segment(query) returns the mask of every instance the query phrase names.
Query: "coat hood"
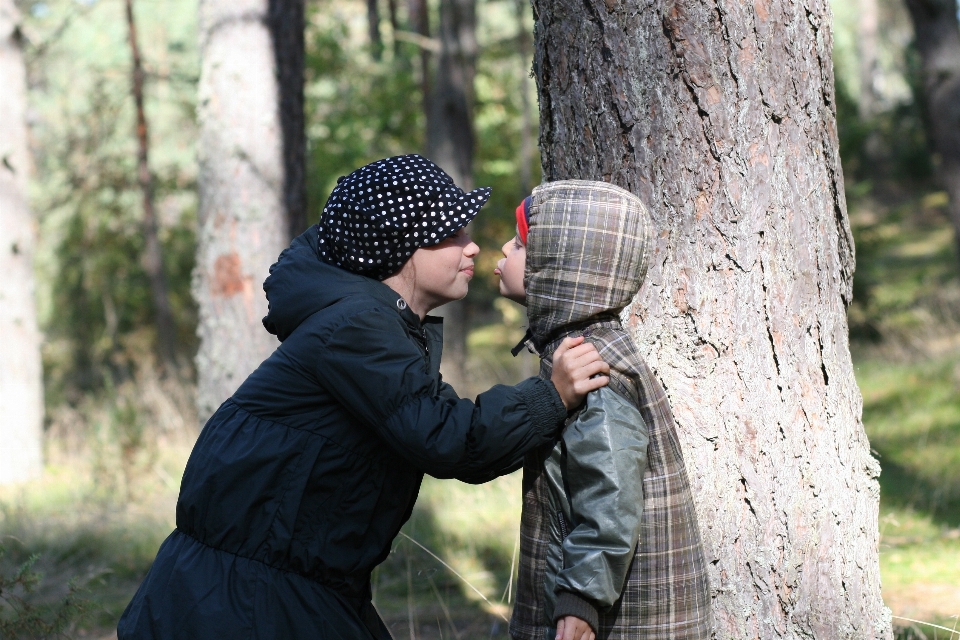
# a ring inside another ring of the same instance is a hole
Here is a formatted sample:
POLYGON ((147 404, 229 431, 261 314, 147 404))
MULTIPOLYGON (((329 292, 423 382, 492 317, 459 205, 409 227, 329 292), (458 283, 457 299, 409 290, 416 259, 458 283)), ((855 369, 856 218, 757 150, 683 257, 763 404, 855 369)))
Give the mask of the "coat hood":
MULTIPOLYGON (((402 298, 386 285, 369 277, 353 273, 323 262, 318 255, 318 226, 313 226, 294 240, 288 248, 283 251, 269 270, 270 276, 262 283, 268 302, 268 312, 262 321, 266 330, 283 341, 309 316, 349 296, 360 294, 369 295, 383 300, 385 304, 399 307, 396 302, 402 298)), ((401 314, 408 322, 419 324, 419 318, 403 304, 401 314)))
POLYGON ((647 209, 637 196, 619 187, 603 182, 570 180, 547 183, 533 190, 529 214, 529 227, 524 280, 529 323, 534 344, 540 349, 556 337, 566 327, 610 318, 617 319, 620 311, 628 305, 639 290, 647 269, 651 222, 647 209))

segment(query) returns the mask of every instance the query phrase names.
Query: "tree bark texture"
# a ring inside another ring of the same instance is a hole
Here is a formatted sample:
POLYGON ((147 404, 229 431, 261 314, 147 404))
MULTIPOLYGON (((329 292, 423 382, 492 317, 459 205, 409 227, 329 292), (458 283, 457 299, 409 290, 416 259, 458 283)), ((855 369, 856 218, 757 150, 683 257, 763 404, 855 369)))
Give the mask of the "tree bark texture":
MULTIPOLYGON (((477 53, 476 26, 476 0, 440 0, 439 38, 441 47, 437 60, 435 81, 428 94, 427 113, 427 156, 447 172, 461 188, 468 191, 473 188, 473 163, 474 145, 473 118, 474 83, 477 53)), ((444 318, 444 348, 443 369, 445 378, 463 393, 466 377, 467 335, 468 323, 467 304, 462 300, 446 304, 439 312, 444 318)))
POLYGON ((0 275, 0 368, 0 484, 21 481, 40 474, 42 467, 43 388, 40 349, 41 336, 38 330, 34 295, 33 252, 35 241, 35 223, 27 202, 28 175, 31 169, 26 119, 27 87, 20 29, 21 16, 13 0, 0 0, 0 84, 3 88, 0 100, 0 275))
POLYGON ((545 180, 590 179, 612 182, 637 193, 649 206, 657 236, 647 278, 633 306, 625 313, 644 355, 663 382, 676 415, 709 562, 717 639, 784 638, 890 638, 890 614, 881 601, 878 559, 879 464, 872 456, 861 421, 862 400, 852 371, 845 308, 852 295, 854 248, 847 216, 835 118, 831 20, 827 0, 734 3, 717 0, 535 0, 535 69, 541 100, 541 153, 545 180))
POLYGON ((163 255, 159 237, 154 202, 153 178, 149 168, 149 133, 144 104, 144 84, 145 74, 141 59, 132 0, 125 0, 125 9, 132 62, 132 90, 136 111, 136 133, 138 145, 138 182, 142 193, 143 213, 144 251, 143 262, 149 279, 154 312, 154 321, 157 333, 157 344, 162 366, 171 374, 176 371, 176 335, 173 314, 168 297, 163 255))
POLYGON ((284 179, 283 188, 284 205, 289 238, 293 239, 307 229, 306 182, 306 146, 304 100, 305 49, 305 0, 269 0, 268 19, 267 23, 271 33, 277 78, 277 97, 279 108, 282 139, 284 179))
POLYGON ((199 153, 199 219, 198 258, 192 287, 199 306, 198 407, 201 420, 205 420, 277 346, 277 340, 265 331, 260 321, 268 309, 261 285, 290 235, 285 205, 284 134, 278 97, 278 75, 269 23, 269 0, 202 0, 200 4, 200 40, 201 66, 198 112, 200 126, 199 153))
POLYGON ((956 0, 906 0, 915 30, 915 41, 922 58, 924 92, 927 120, 928 137, 934 150, 939 156, 937 171, 940 181, 950 197, 949 211, 960 249, 960 27, 956 0))

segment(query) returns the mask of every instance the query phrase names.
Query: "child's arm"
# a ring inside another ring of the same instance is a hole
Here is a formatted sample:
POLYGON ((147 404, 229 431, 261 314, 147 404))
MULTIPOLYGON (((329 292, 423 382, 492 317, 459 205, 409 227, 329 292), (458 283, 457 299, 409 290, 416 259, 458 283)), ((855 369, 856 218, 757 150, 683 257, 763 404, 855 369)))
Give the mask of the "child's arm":
POLYGON ((572 614, 589 623, 596 632, 597 608, 605 609, 613 605, 619 597, 637 546, 643 505, 643 477, 647 464, 648 429, 633 403, 608 387, 589 394, 584 408, 576 419, 563 433, 566 455, 565 481, 567 485, 573 528, 563 542, 563 568, 558 574, 556 586, 558 596, 554 620, 572 614))

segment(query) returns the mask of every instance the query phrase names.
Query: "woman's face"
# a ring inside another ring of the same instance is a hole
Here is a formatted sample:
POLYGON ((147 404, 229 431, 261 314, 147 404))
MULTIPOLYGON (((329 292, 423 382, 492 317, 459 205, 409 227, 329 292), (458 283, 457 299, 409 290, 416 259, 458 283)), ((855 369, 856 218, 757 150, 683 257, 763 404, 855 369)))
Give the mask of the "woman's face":
POLYGON ((432 247, 417 249, 408 262, 412 272, 417 306, 429 311, 446 303, 461 299, 467 294, 469 283, 474 274, 474 258, 479 252, 479 248, 471 239, 465 229, 461 229, 452 236, 432 247))

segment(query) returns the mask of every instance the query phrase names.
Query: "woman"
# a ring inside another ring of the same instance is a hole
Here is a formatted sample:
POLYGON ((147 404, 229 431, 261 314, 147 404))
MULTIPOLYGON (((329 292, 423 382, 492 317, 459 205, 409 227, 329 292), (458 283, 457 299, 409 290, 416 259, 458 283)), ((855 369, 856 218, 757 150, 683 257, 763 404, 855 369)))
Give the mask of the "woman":
POLYGON ((465 194, 434 163, 415 155, 380 160, 341 179, 328 200, 320 223, 299 237, 281 255, 264 284, 270 306, 263 324, 282 344, 211 417, 197 441, 183 477, 177 508, 177 528, 162 545, 152 568, 118 624, 118 640, 149 638, 209 639, 390 638, 370 601, 369 573, 388 555, 392 541, 413 509, 423 474, 480 483, 519 468, 526 452, 555 440, 568 412, 590 391, 607 383, 607 368, 593 347, 571 339, 557 352, 552 380, 530 379, 514 387, 495 386, 472 402, 461 398, 440 378, 441 322, 426 313, 466 294, 477 249, 463 229, 489 198, 489 188, 465 194))

